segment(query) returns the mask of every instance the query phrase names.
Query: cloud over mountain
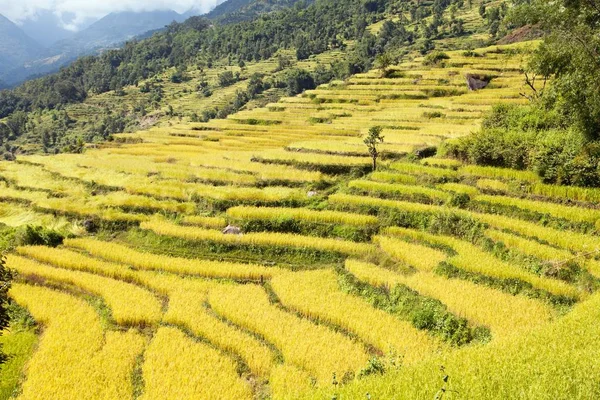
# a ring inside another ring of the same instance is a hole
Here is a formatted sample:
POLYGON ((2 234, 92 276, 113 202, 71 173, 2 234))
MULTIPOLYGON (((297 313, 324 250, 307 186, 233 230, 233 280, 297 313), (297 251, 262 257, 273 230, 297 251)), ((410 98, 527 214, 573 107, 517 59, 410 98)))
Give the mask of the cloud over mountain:
POLYGON ((52 12, 59 18, 64 28, 75 31, 93 19, 98 19, 112 12, 129 11, 135 11, 174 10, 180 12, 184 12, 193 8, 202 13, 209 11, 223 0, 93 0, 21 0, 17 2, 13 0, 0 0, 0 9, 5 16, 16 23, 20 23, 28 19, 34 19, 43 12, 52 12))

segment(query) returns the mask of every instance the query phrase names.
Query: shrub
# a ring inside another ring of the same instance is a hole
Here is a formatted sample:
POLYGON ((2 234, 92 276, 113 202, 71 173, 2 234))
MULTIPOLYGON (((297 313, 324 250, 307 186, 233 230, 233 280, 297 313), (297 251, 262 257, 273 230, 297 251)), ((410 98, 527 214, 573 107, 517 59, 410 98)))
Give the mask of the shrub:
POLYGON ((22 228, 17 231, 15 237, 16 246, 33 245, 42 245, 55 247, 63 243, 64 237, 63 235, 55 231, 38 226, 34 227, 29 225, 22 228))
POLYGON ((423 65, 428 66, 435 66, 450 58, 446 53, 439 51, 435 51, 429 54, 424 58, 423 65))

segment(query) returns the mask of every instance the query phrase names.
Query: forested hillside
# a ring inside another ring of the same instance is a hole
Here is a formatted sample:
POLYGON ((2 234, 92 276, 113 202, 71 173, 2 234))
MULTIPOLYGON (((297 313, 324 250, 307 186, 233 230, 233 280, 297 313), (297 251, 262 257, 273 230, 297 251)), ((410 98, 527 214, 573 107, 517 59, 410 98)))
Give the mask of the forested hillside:
MULTIPOLYGON (((318 84, 334 79, 344 79, 352 74, 369 70, 377 56, 386 53, 388 59, 393 60, 413 47, 425 51, 433 47, 432 40, 465 34, 464 28, 456 30, 457 19, 446 20, 439 17, 451 3, 439 0, 418 6, 400 1, 389 2, 356 0, 344 3, 331 0, 322 0, 310 5, 302 1, 291 8, 259 16, 256 20, 231 24, 213 24, 204 18, 194 17, 181 24, 172 24, 168 29, 140 42, 130 42, 121 50, 109 51, 100 56, 82 58, 57 74, 29 82, 11 91, 0 92, 0 118, 6 118, 5 124, 0 125, 0 141, 11 146, 10 152, 19 152, 13 145, 30 144, 20 149, 28 151, 44 148, 52 152, 72 148, 66 141, 106 139, 108 134, 118 132, 128 125, 136 125, 152 108, 150 100, 141 109, 137 105, 129 107, 127 120, 120 117, 115 129, 85 120, 86 130, 71 130, 74 121, 64 109, 66 105, 84 102, 87 98, 110 92, 123 93, 123 88, 130 86, 140 87, 141 92, 161 92, 160 83, 152 85, 152 78, 170 69, 175 69, 171 76, 174 81, 188 80, 194 71, 231 66, 238 66, 270 59, 291 50, 291 55, 281 57, 280 71, 290 69, 294 63, 330 51, 340 51, 333 61, 321 64, 311 79, 318 84), (401 13, 408 15, 399 20, 387 21, 377 36, 366 27, 382 19, 389 13, 401 13), (54 144, 50 146, 43 139, 43 129, 52 130, 54 144), (23 112, 33 112, 39 116, 34 119, 24 116, 23 112)), ((267 75, 270 87, 287 86, 287 78, 279 79, 267 75)), ((98 109, 94 114, 94 120, 102 121, 117 118, 98 109)), ((201 78, 192 89, 200 95, 209 93, 202 86, 207 84, 201 78)), ((292 76, 301 77, 302 71, 291 71, 292 76)), ((160 94, 153 97, 160 103, 160 94)), ((128 102, 133 97, 126 97, 122 99, 128 102)))

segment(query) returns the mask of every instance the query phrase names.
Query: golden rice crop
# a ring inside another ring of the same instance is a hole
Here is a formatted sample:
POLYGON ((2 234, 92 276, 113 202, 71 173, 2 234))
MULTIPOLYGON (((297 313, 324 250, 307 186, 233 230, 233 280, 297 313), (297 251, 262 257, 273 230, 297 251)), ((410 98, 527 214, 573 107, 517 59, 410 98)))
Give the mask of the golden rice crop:
POLYGON ((429 175, 439 178, 455 178, 459 175, 457 172, 447 168, 443 168, 431 167, 422 165, 403 162, 395 162, 389 166, 394 170, 409 174, 420 175, 422 174, 429 175))
POLYGON ((85 250, 91 254, 108 260, 147 270, 153 270, 218 278, 243 279, 254 279, 269 278, 281 271, 277 268, 270 268, 257 265, 237 263, 232 263, 174 257, 142 252, 126 246, 114 243, 105 242, 93 239, 66 239, 65 245, 85 250))
POLYGON ((561 199, 571 200, 575 201, 592 202, 596 203, 600 201, 600 190, 597 188, 587 188, 571 186, 557 185, 551 185, 540 183, 536 183, 530 187, 531 193, 538 195, 561 199))
POLYGON ((35 320, 45 326, 36 350, 29 362, 25 374, 25 378, 19 398, 24 400, 46 398, 96 400, 102 399, 109 400, 133 397, 132 375, 136 359, 145 345, 145 338, 134 332, 103 332, 100 320, 94 309, 84 301, 54 290, 14 283, 9 294, 17 303, 27 308, 35 320))
POLYGON ((208 283, 202 288, 201 282, 195 282, 187 285, 183 282, 178 282, 168 291, 169 301, 169 308, 164 318, 164 322, 186 327, 196 335, 204 338, 221 349, 239 355, 253 373, 266 379, 274 365, 274 355, 268 347, 256 339, 210 314, 204 304, 207 300, 209 290, 217 285, 208 283))
POLYGON ((383 199, 371 197, 351 195, 337 193, 332 195, 328 199, 329 203, 334 204, 354 206, 365 206, 374 207, 391 208, 409 212, 430 213, 442 211, 448 208, 434 205, 416 203, 405 201, 383 199))
POLYGON ((7 186, 4 182, 0 182, 0 199, 9 200, 13 200, 29 202, 35 202, 47 199, 48 196, 47 193, 41 191, 19 190, 12 187, 7 186))
POLYGON ((552 262, 560 262, 569 260, 574 258, 574 255, 570 251, 555 248, 538 242, 508 233, 496 230, 487 230, 485 235, 495 241, 503 243, 508 248, 513 248, 525 254, 536 257, 541 260, 552 262))
POLYGON ((43 263, 50 264, 57 267, 79 271, 83 271, 105 276, 110 278, 131 281, 135 280, 135 272, 123 264, 112 263, 93 258, 80 253, 63 248, 54 248, 42 246, 22 246, 15 249, 18 254, 34 259, 43 263))
POLYGON ((194 212, 196 208, 195 204, 190 202, 181 202, 170 200, 158 200, 150 197, 138 195, 133 195, 123 192, 113 192, 106 195, 98 196, 94 196, 94 203, 105 207, 138 208, 148 209, 158 211, 164 211, 188 214, 194 212))
POLYGON ((477 188, 484 190, 490 190, 496 192, 509 192, 510 188, 508 184, 502 181, 493 179, 479 179, 476 184, 477 188))
POLYGON ((386 171, 377 171, 369 175, 369 179, 379 182, 399 183, 404 184, 410 184, 415 185, 419 182, 416 177, 412 175, 397 173, 386 171))
POLYGON ((384 236, 377 236, 375 241, 385 252, 398 261, 422 271, 431 271, 437 267, 440 262, 445 261, 448 257, 444 252, 422 245, 410 243, 400 240, 384 236))
POLYGON ((216 229, 224 228, 227 224, 226 219, 219 217, 212 217, 193 215, 189 215, 191 216, 186 216, 182 219, 182 223, 186 225, 190 225, 216 229))
POLYGON ((436 200, 447 201, 452 197, 449 193, 435 189, 421 186, 413 185, 395 184, 383 183, 365 180, 355 180, 349 182, 349 187, 358 189, 369 192, 403 195, 414 196, 424 196, 436 200))
POLYGON ((52 191, 50 192, 57 193, 75 195, 83 195, 87 192, 85 187, 70 180, 61 179, 54 176, 49 172, 45 170, 41 166, 21 163, 4 163, 0 171, 0 175, 15 183, 17 187, 52 191))
POLYGON ((544 303, 522 296, 515 296, 459 279, 447 279, 428 272, 420 272, 407 276, 403 275, 366 263, 355 260, 347 260, 345 265, 347 270, 361 280, 375 286, 382 286, 393 287, 398 284, 407 286, 425 296, 437 299, 447 306, 449 311, 460 317, 466 318, 474 324, 489 327, 494 337, 505 337, 525 332, 550 321, 553 316, 552 308, 544 303))
POLYGON ((591 252, 600 250, 600 244, 597 237, 564 230, 559 230, 541 226, 535 223, 498 215, 494 215, 479 213, 471 213, 474 217, 494 228, 510 230, 525 236, 536 238, 570 251, 591 252))
POLYGON ((378 219, 373 216, 333 211, 316 211, 303 208, 280 208, 260 207, 238 206, 227 210, 227 216, 234 219, 255 220, 286 219, 291 219, 313 223, 339 224, 355 226, 378 225, 378 219))
POLYGON ((141 228, 150 230, 160 235, 172 236, 195 241, 206 241, 236 245, 272 246, 276 247, 308 249, 333 252, 352 255, 364 255, 370 253, 373 249, 372 245, 328 238, 321 238, 292 234, 265 232, 251 233, 240 235, 224 235, 220 231, 189 227, 180 226, 163 220, 153 220, 141 224, 141 228))
POLYGON ((239 325, 258 333, 280 350, 287 362, 295 364, 305 369, 312 375, 316 377, 319 383, 324 384, 331 382, 332 374, 336 373, 341 377, 347 372, 357 372, 365 365, 369 357, 363 348, 340 333, 331 330, 321 325, 316 325, 306 320, 284 311, 269 302, 267 294, 261 287, 253 285, 241 285, 233 288, 223 287, 209 291, 209 301, 212 308, 220 315, 239 325))
POLYGON ((562 218, 577 222, 585 222, 594 223, 600 219, 600 210, 563 205, 510 197, 504 196, 498 196, 480 195, 474 200, 494 205, 510 206, 538 213, 547 214, 558 218, 562 218))
POLYGON ((292 162, 312 164, 331 165, 358 166, 368 166, 372 162, 370 157, 342 156, 327 155, 323 154, 305 153, 292 152, 280 150, 270 150, 262 152, 258 155, 260 159, 269 162, 292 162))
POLYGON ((437 185, 438 188, 445 191, 457 193, 462 194, 466 194, 472 197, 479 195, 480 191, 475 187, 469 185, 457 183, 446 183, 437 185))
POLYGON ((310 374, 289 363, 283 363, 274 367, 269 380, 269 385, 272 396, 275 399, 283 399, 292 398, 303 392, 310 391, 313 389, 310 374))
POLYGON ((272 287, 284 305, 312 318, 329 321, 336 325, 354 333, 371 345, 376 347, 384 353, 392 351, 402 355, 405 362, 410 363, 421 360, 436 350, 440 345, 424 331, 418 331, 409 321, 402 321, 384 311, 374 308, 360 298, 341 292, 335 274, 332 270, 311 271, 282 274, 272 280, 272 287))
POLYGON ((423 232, 393 227, 395 228, 388 228, 387 232, 393 234, 405 235, 430 242, 442 244, 450 247, 455 250, 458 254, 449 258, 448 262, 463 270, 502 279, 517 279, 529 283, 534 287, 538 289, 544 290, 555 295, 560 295, 578 299, 581 293, 574 287, 562 281, 541 277, 531 273, 511 264, 504 262, 474 245, 470 243, 448 236, 433 235, 423 232))
POLYGON ((144 400, 183 399, 252 399, 252 395, 249 385, 242 380, 237 374, 234 362, 214 349, 203 343, 193 340, 177 329, 169 327, 161 327, 154 336, 144 356, 144 363, 142 368, 145 385, 144 394, 139 398, 144 400))
POLYGON ((247 201, 276 202, 284 200, 297 199, 299 200, 305 197, 303 193, 297 189, 285 187, 275 187, 275 186, 263 188, 223 186, 215 186, 174 181, 160 181, 152 182, 137 181, 126 185, 126 190, 133 193, 183 200, 189 200, 195 197, 220 200, 239 201, 247 201))
MULTIPOLYGON (((483 347, 476 346, 445 354, 442 357, 380 376, 356 381, 338 390, 339 398, 361 399, 367 392, 375 399, 400 398, 411 399, 426 398, 440 390, 440 365, 445 366, 445 372, 450 378, 450 389, 460 393, 461 398, 499 400, 518 398, 530 400, 567 398, 576 399, 596 398, 600 393, 598 386, 589 380, 591 376, 600 376, 600 345, 597 322, 600 318, 600 294, 594 294, 586 301, 576 305, 570 313, 554 322, 533 330, 529 334, 495 342, 483 347)), ((304 399, 326 398, 331 394, 330 390, 323 389, 300 397, 304 399)))
POLYGON ((527 182, 536 183, 540 180, 536 173, 529 171, 522 171, 513 169, 482 166, 471 165, 467 165, 460 168, 459 171, 461 174, 478 176, 489 178, 524 181, 527 182))
POLYGON ((152 324, 157 322, 162 318, 161 302, 148 291, 131 284, 83 272, 66 270, 52 267, 15 255, 8 255, 6 264, 24 276, 38 276, 53 281, 74 285, 86 291, 93 293, 102 297, 110 308, 115 321, 120 324, 152 324))
POLYGON ((462 164, 459 160, 451 159, 438 158, 434 157, 428 157, 430 158, 425 158, 420 161, 422 165, 438 167, 455 168, 462 166, 462 164))

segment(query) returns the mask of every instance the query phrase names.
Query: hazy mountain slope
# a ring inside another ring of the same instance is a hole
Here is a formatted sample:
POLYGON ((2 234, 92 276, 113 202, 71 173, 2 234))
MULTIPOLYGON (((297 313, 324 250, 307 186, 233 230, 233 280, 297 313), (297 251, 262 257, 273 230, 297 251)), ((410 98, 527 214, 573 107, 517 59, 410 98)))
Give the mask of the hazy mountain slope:
POLYGON ((27 61, 42 56, 42 47, 28 36, 15 24, 4 16, 0 15, 0 75, 5 72, 17 66, 21 65, 27 61))
MULTIPOLYGON (((75 31, 68 30, 63 27, 63 22, 59 17, 49 10, 42 10, 32 17, 20 22, 20 28, 29 36, 41 45, 45 47, 49 47, 59 41, 68 39, 75 35, 75 31)), ((81 26, 81 30, 86 28, 95 21, 91 19, 88 24, 81 26)), ((64 22, 68 23, 70 22, 67 18, 64 22)))
POLYGON ((126 12, 112 13, 96 22, 86 29, 76 34, 70 39, 57 44, 56 49, 68 52, 87 52, 95 49, 114 46, 148 31, 164 27, 172 22, 181 20, 181 15, 174 11, 169 10, 167 11, 137 12, 126 12))

